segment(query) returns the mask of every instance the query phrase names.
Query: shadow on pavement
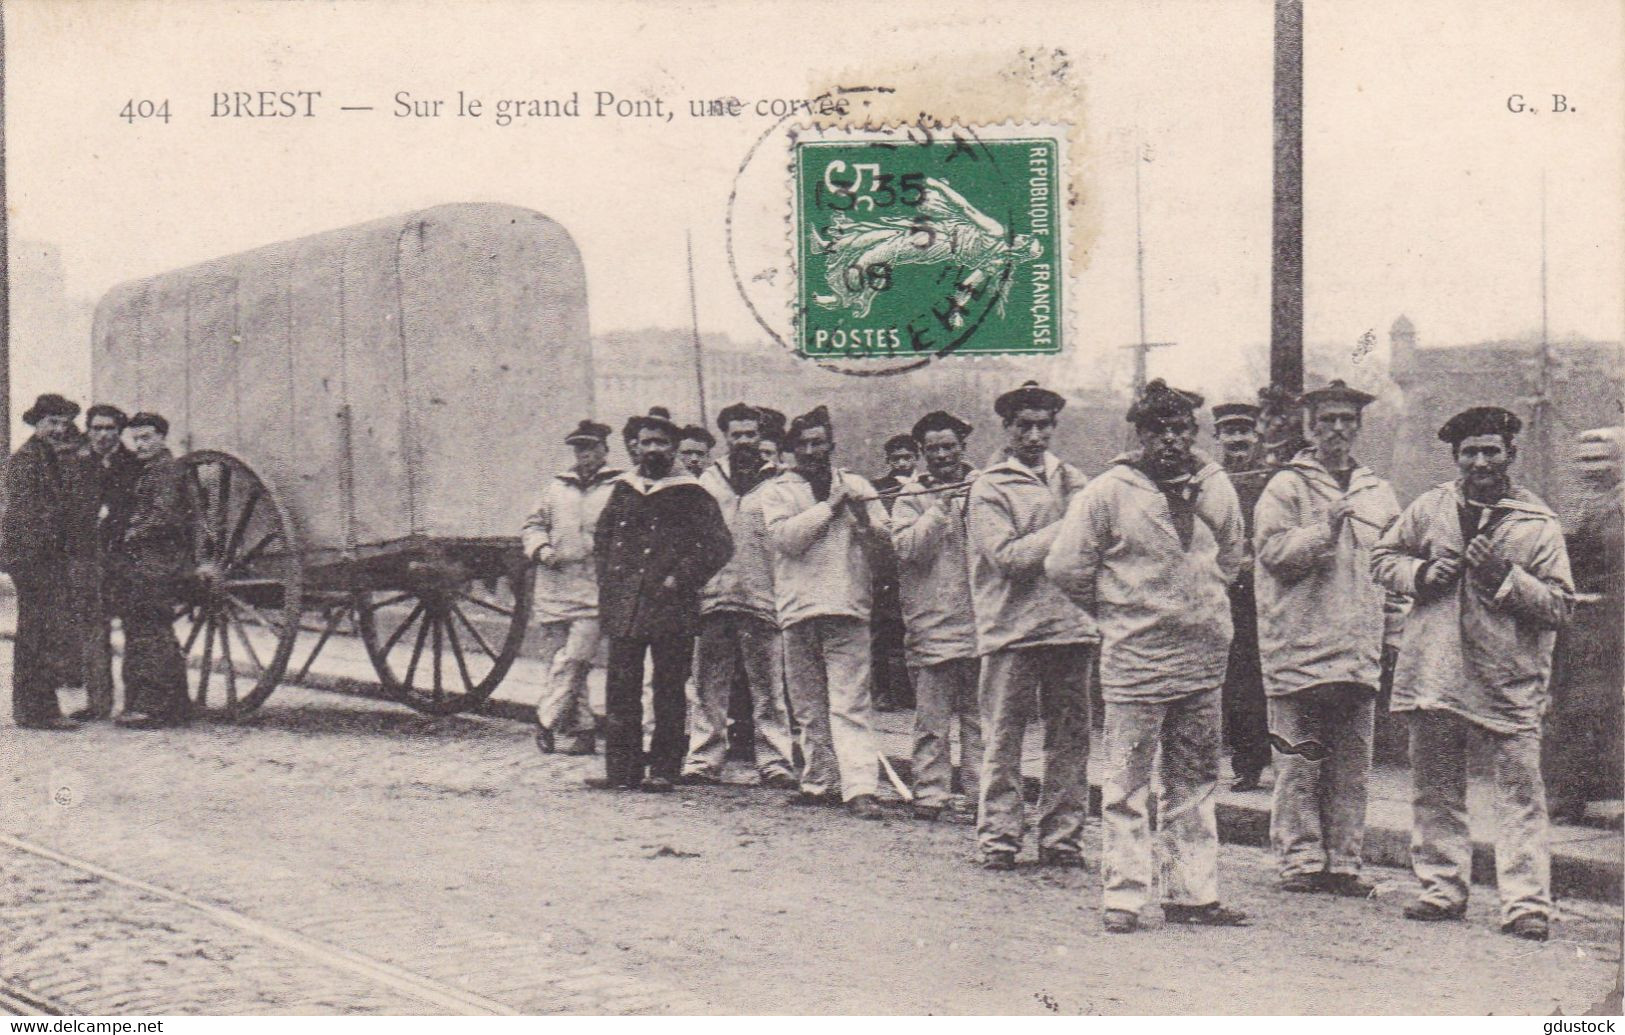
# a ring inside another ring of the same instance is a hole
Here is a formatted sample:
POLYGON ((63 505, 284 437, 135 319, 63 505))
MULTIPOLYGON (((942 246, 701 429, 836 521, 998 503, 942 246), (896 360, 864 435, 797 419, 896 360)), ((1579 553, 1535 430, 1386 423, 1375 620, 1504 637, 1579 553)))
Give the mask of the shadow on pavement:
POLYGON ((445 740, 493 739, 509 740, 524 733, 516 724, 461 715, 435 717, 408 710, 404 705, 395 710, 387 705, 356 706, 340 701, 306 705, 280 706, 273 703, 237 723, 195 723, 194 728, 240 729, 246 732, 281 732, 307 736, 353 736, 414 737, 445 740))

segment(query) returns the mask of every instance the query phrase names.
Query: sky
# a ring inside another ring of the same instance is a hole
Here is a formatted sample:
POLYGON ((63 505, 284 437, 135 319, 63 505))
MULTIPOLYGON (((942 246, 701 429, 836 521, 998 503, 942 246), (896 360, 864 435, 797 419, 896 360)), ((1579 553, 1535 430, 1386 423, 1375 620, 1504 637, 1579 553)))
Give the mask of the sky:
MULTIPOLYGON (((736 171, 771 118, 693 120, 682 114, 690 97, 807 98, 836 85, 897 85, 902 103, 950 120, 1029 119, 1064 126, 1074 198, 1065 354, 1057 377, 1072 383, 1124 382, 1141 315, 1136 274, 1136 164, 1139 169, 1146 337, 1178 344, 1152 354, 1152 373, 1207 391, 1250 380, 1269 335, 1272 5, 1256 1, 1116 2, 666 3, 241 3, 13 0, 5 5, 7 188, 13 238, 58 245, 71 295, 94 299, 114 284, 256 246, 451 201, 495 200, 539 209, 567 226, 585 258, 593 331, 688 324, 685 244, 692 238, 700 325, 748 341, 765 337, 728 272, 725 218, 736 171), (506 127, 452 115, 458 91, 483 100, 567 97, 661 98, 676 119, 523 119, 506 127), (215 90, 321 90, 315 119, 209 118, 215 90), (440 118, 394 118, 396 92, 445 101, 440 118), (170 122, 118 118, 127 100, 169 100, 170 122), (375 106, 374 112, 337 113, 338 104, 375 106)), ((1624 338, 1625 78, 1620 71, 1621 4, 1606 2, 1307 2, 1305 17, 1305 336, 1350 346, 1407 313, 1425 344, 1451 344, 1539 333, 1542 179, 1546 197, 1549 324, 1554 337, 1624 338), (1509 112, 1515 92, 1540 111, 1509 112), (1556 92, 1571 110, 1550 111, 1556 92)), ((14 398, 28 400, 89 343, 44 341, 14 328, 14 398)), ((781 228, 771 199, 741 215, 741 234, 769 253, 781 228)), ((776 139, 752 172, 770 193, 783 144, 776 139)))

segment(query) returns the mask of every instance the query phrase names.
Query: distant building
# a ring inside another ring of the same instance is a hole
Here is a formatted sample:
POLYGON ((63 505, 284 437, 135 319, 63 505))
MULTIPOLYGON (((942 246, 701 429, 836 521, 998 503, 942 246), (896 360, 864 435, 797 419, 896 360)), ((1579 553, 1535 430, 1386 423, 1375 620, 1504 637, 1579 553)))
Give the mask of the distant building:
MULTIPOLYGON (((1054 384, 1055 360, 1007 360, 994 357, 947 357, 902 375, 865 377, 834 372, 795 356, 774 342, 739 342, 724 334, 706 333, 702 337, 708 427, 722 407, 737 401, 770 406, 792 417, 822 402, 830 408, 836 427, 838 461, 864 473, 878 474, 882 466, 881 446, 891 435, 907 432, 918 417, 933 409, 949 409, 978 428, 970 444, 970 459, 979 466, 1001 442, 1001 432, 991 407, 997 395, 1032 377, 1053 385, 1072 401, 1055 442, 1058 452, 1094 472, 1119 450, 1125 400, 1054 384)), ((618 428, 627 416, 661 404, 682 424, 700 419, 693 338, 687 330, 652 328, 594 335, 594 416, 618 428)))
POLYGON ((1544 352, 1538 340, 1503 340, 1448 347, 1419 347, 1416 327, 1402 314, 1390 328, 1390 376, 1401 388, 1404 400, 1393 452, 1392 479, 1403 501, 1455 475, 1448 452, 1436 437, 1438 427, 1452 414, 1475 405, 1499 405, 1516 412, 1526 423, 1514 476, 1562 511, 1572 490, 1567 462, 1575 435, 1592 427, 1619 425, 1625 390, 1625 350, 1620 343, 1575 339, 1552 341, 1544 352), (1545 363, 1550 389, 1544 429, 1536 414, 1545 363))
POLYGON ((39 393, 58 392, 86 403, 90 388, 90 343, 94 301, 71 298, 66 293, 63 261, 56 245, 38 241, 14 240, 9 245, 11 372, 13 444, 20 443, 29 431, 16 419, 39 393))

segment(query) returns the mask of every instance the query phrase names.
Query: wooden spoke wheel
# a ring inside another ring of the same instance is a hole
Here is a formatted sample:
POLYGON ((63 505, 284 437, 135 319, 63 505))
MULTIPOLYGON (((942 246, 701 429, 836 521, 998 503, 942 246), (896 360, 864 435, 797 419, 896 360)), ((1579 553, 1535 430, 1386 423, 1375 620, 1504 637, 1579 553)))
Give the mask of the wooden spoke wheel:
POLYGON ((459 563, 443 557, 411 562, 404 587, 358 594, 356 604, 357 626, 381 683, 394 697, 427 714, 446 715, 477 708, 487 700, 508 672, 522 645, 531 608, 531 581, 528 570, 517 557, 499 575, 473 576, 459 563))
POLYGON ((283 675, 299 629, 302 592, 302 569, 290 517, 272 489, 251 467, 227 453, 204 449, 181 457, 192 520, 192 566, 181 582, 175 609, 175 627, 186 658, 193 713, 233 720, 252 712, 270 695, 283 675))

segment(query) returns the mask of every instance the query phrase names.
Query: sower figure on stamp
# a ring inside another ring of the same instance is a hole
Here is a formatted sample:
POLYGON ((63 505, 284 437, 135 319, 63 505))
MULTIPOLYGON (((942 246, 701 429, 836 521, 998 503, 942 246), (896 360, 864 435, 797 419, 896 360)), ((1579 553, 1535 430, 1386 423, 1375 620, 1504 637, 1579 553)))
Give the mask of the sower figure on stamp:
POLYGON ((1134 932, 1151 892, 1153 870, 1160 870, 1162 909, 1166 923, 1240 926, 1246 915, 1220 905, 1217 872, 1219 848, 1215 796, 1220 764, 1220 690, 1232 635, 1227 587, 1245 559, 1242 515, 1232 486, 1218 466, 1193 453, 1201 396, 1170 388, 1159 379, 1151 381, 1129 411, 1142 448, 1119 457, 1077 497, 1068 511, 1045 565, 1050 577, 1098 621, 1102 642, 1101 674, 1105 706, 1103 786, 1104 925, 1110 933, 1134 932), (1153 784, 1157 793, 1155 853, 1148 804, 1153 784))
POLYGON ((1400 512, 1391 486, 1352 458, 1363 410, 1375 397, 1337 381, 1302 396, 1313 444, 1272 478, 1257 506, 1254 535, 1259 633, 1271 732, 1280 738, 1271 819, 1271 841, 1279 861, 1281 890, 1365 897, 1374 889, 1360 877, 1377 694, 1385 632, 1385 593, 1370 578, 1370 550, 1400 512))
POLYGON ((87 706, 71 717, 81 720, 104 720, 111 716, 114 704, 111 638, 113 611, 110 570, 112 553, 126 526, 141 465, 135 454, 121 443, 128 416, 117 407, 98 403, 86 411, 87 444, 76 452, 70 476, 75 524, 69 535, 73 588, 79 620, 87 706))
POLYGON ((679 776, 687 746, 685 685, 691 670, 702 588, 730 559, 733 542, 714 499, 690 474, 673 472, 679 428, 663 415, 631 417, 624 435, 636 443, 637 468, 617 478, 594 531, 601 625, 609 643, 606 695, 605 777, 588 779, 591 787, 669 791, 679 776), (652 702, 655 721, 646 764, 643 749, 643 676, 645 655, 652 657, 652 702))
POLYGON ((1450 445, 1461 476, 1427 491, 1408 506, 1373 551, 1373 576, 1388 590, 1413 597, 1394 678, 1392 711, 1409 714, 1413 794, 1412 867, 1421 884, 1421 897, 1404 911, 1407 918, 1420 921, 1459 919, 1466 913, 1472 857, 1466 801, 1468 740, 1484 738, 1493 748, 1497 823, 1495 858, 1504 932, 1526 939, 1545 941, 1552 909, 1547 811, 1540 767, 1542 717, 1545 712, 1556 630, 1568 620, 1574 595, 1564 540, 1557 518, 1541 500, 1509 479, 1520 418, 1499 407, 1477 407, 1455 415, 1440 429, 1439 437, 1450 445))
POLYGON ((1006 447, 972 485, 968 511, 972 590, 981 668, 979 700, 985 745, 978 804, 977 837, 983 868, 1010 871, 1024 842, 1022 744, 1029 721, 1042 717, 1044 761, 1038 816, 1039 863, 1082 868, 1082 835, 1088 807, 1089 710, 1097 637, 1093 624, 1044 575, 1044 562, 1068 503, 1086 486, 1083 472, 1055 457, 1048 448, 1064 398, 1030 381, 995 400, 1006 435, 1006 447))
POLYGON ((609 426, 583 419, 564 439, 575 452, 574 466, 551 479, 521 530, 522 547, 536 565, 533 611, 541 638, 539 653, 548 666, 544 690, 537 704, 537 747, 545 753, 558 749, 569 755, 590 755, 596 752, 595 722, 588 699, 587 678, 601 643, 594 545, 596 522, 621 471, 605 467, 609 426))
POLYGON ((692 784, 720 783, 728 748, 727 719, 731 697, 742 670, 751 700, 756 764, 763 786, 792 790, 798 786, 791 767, 791 747, 784 704, 783 649, 776 617, 773 582, 764 557, 759 503, 746 512, 745 500, 756 496, 763 480, 777 473, 764 462, 759 444, 761 418, 755 409, 741 402, 722 409, 717 421, 729 452, 704 470, 699 482, 716 501, 734 541, 734 552, 728 563, 706 585, 702 599, 693 699, 690 703, 691 731, 682 782, 692 784))
POLYGON ((803 760, 797 804, 833 804, 843 799, 852 813, 863 820, 881 818, 876 798, 879 744, 873 730, 870 629, 874 539, 886 536, 887 517, 872 486, 864 478, 832 467, 833 430, 826 407, 820 406, 794 420, 787 435, 797 457, 797 469, 780 474, 761 489, 765 530, 773 553, 776 605, 783 632, 791 704, 800 725, 803 760))
POLYGON ((967 541, 968 486, 978 473, 964 461, 965 442, 973 426, 944 411, 933 411, 916 422, 912 434, 927 457, 928 472, 902 490, 891 511, 891 536, 899 562, 901 602, 906 629, 906 647, 916 698, 913 750, 914 816, 934 821, 951 801, 953 779, 951 723, 958 719, 961 786, 972 801, 979 797, 979 772, 984 752, 977 694, 979 671, 967 541))
POLYGON ((79 659, 68 636, 74 626, 69 576, 67 489, 59 447, 72 435, 79 405, 57 394, 44 394, 23 414, 23 421, 33 427, 33 434, 10 456, 5 469, 5 508, 0 533, 0 564, 12 578, 17 598, 17 623, 13 646, 12 718, 18 727, 66 731, 79 728, 76 723, 62 716, 56 692, 81 681, 79 659))
POLYGON ((145 411, 130 417, 127 427, 141 469, 133 491, 128 523, 121 534, 112 561, 116 609, 124 631, 123 679, 126 697, 125 714, 116 722, 128 729, 155 729, 186 724, 190 718, 185 659, 173 628, 177 583, 191 562, 190 540, 193 516, 184 486, 184 470, 165 445, 169 424, 163 416, 145 411))
POLYGON ((1214 432, 1221 446, 1223 466, 1236 492, 1242 511, 1249 552, 1230 590, 1233 636, 1221 695, 1224 737, 1232 752, 1231 761, 1235 792, 1261 789, 1261 775, 1270 762, 1267 709, 1260 662, 1251 546, 1254 509, 1274 468, 1263 466, 1258 425, 1261 409, 1249 403, 1235 402, 1213 406, 1214 432))

